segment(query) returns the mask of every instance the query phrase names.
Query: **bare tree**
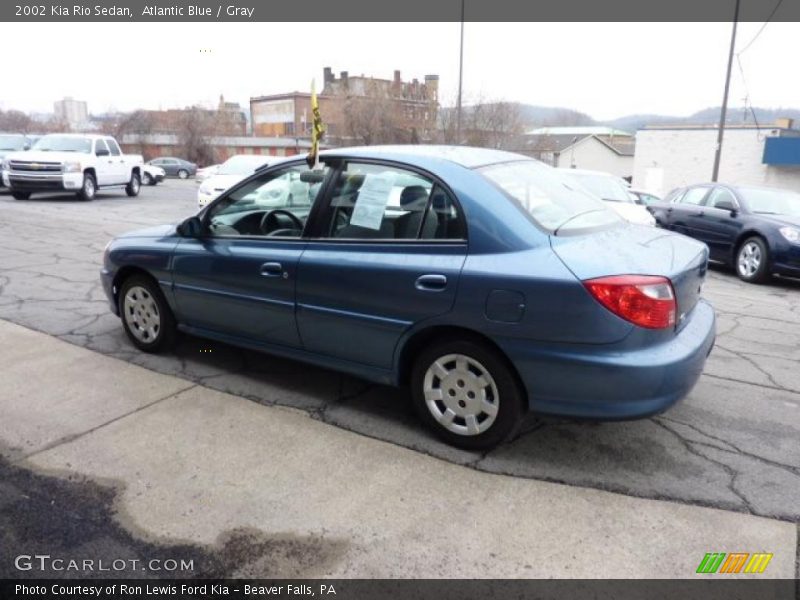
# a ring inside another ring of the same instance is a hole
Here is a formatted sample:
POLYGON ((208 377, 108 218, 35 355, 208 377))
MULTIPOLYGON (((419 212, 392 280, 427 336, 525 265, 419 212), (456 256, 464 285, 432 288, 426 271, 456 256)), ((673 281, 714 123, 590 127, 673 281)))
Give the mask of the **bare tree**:
POLYGON ((440 142, 448 144, 463 144, 501 149, 514 148, 525 125, 522 116, 519 104, 505 101, 489 101, 480 96, 462 107, 460 138, 458 134, 458 118, 457 109, 450 107, 440 109, 438 121, 438 138, 440 142))
POLYGON ((197 106, 193 106, 178 113, 174 129, 178 137, 178 144, 182 151, 183 157, 198 164, 215 164, 217 156, 210 139, 219 134, 220 124, 216 117, 219 113, 197 106))
POLYGON ((20 111, 14 110, 4 111, 0 110, 0 131, 12 133, 28 133, 32 131, 33 120, 28 115, 20 111))

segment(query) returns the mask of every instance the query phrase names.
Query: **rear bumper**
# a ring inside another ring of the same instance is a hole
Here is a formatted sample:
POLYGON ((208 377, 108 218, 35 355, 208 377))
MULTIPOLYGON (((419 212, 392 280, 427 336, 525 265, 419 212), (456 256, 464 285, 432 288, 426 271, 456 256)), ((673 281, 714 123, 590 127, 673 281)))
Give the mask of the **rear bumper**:
POLYGON ((640 418, 663 412, 688 394, 696 383, 715 341, 716 332, 714 310, 708 303, 701 300, 690 315, 688 321, 678 334, 667 341, 647 348, 625 349, 623 345, 536 345, 519 340, 501 341, 501 345, 517 368, 529 395, 529 407, 532 412, 557 416, 598 420, 619 420, 640 418))

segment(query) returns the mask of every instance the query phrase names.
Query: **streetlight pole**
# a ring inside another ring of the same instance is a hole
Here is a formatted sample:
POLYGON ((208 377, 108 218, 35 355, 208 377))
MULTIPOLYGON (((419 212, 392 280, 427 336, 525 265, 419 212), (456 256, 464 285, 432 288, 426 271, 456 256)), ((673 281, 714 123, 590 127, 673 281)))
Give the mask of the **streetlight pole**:
POLYGON ((460 37, 459 75, 458 84, 457 111, 456 134, 456 144, 461 144, 462 108, 462 90, 463 68, 464 27, 465 0, 461 0, 461 14, 460 37))
POLYGON ((740 0, 736 0, 730 47, 727 66, 727 71, 720 117, 712 176, 712 182, 717 182, 719 171, 724 130, 727 110, 728 98, 732 66, 736 37, 740 4, 740 0))

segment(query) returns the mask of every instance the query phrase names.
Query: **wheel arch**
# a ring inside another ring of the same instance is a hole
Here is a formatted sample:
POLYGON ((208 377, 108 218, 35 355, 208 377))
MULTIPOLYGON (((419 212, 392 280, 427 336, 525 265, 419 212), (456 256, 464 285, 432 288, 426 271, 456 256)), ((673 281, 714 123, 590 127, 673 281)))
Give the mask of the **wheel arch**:
POLYGON ((407 385, 410 381, 415 356, 424 348, 432 343, 448 339, 472 340, 483 344, 493 349, 509 368, 523 394, 528 398, 528 391, 514 364, 502 349, 488 336, 472 329, 450 325, 433 325, 414 332, 403 342, 398 353, 395 376, 398 385, 407 385))
POLYGON ((146 277, 151 280, 154 284, 160 288, 157 278, 146 270, 140 267, 132 265, 127 265, 118 269, 112 281, 112 288, 115 304, 118 305, 119 301, 119 293, 122 286, 126 280, 135 275, 140 275, 146 277))

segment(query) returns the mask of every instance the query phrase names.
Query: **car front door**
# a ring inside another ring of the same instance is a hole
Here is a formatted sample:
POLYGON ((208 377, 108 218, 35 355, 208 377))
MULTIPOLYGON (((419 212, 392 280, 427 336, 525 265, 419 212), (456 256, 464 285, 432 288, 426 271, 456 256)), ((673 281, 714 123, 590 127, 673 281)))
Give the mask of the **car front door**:
POLYGON ((96 182, 98 186, 104 186, 114 184, 114 175, 115 171, 114 158, 110 155, 110 151, 106 143, 102 138, 95 141, 95 153, 96 157, 95 166, 96 182))
POLYGON ((466 237, 463 219, 451 194, 430 176, 393 165, 352 161, 341 164, 333 177, 332 190, 320 211, 318 222, 320 228, 309 241, 300 261, 297 294, 297 322, 305 350, 384 370, 391 369, 397 343, 404 332, 419 322, 448 312, 453 306, 460 273, 466 257, 466 237))
POLYGON ((301 234, 327 170, 311 171, 303 163, 289 165, 260 174, 233 188, 212 204, 203 218, 205 231, 199 238, 183 238, 174 251, 173 284, 179 320, 192 328, 248 341, 294 347, 300 346, 295 317, 295 292, 298 261, 306 244, 301 234), (297 193, 300 187, 305 193, 297 193))

